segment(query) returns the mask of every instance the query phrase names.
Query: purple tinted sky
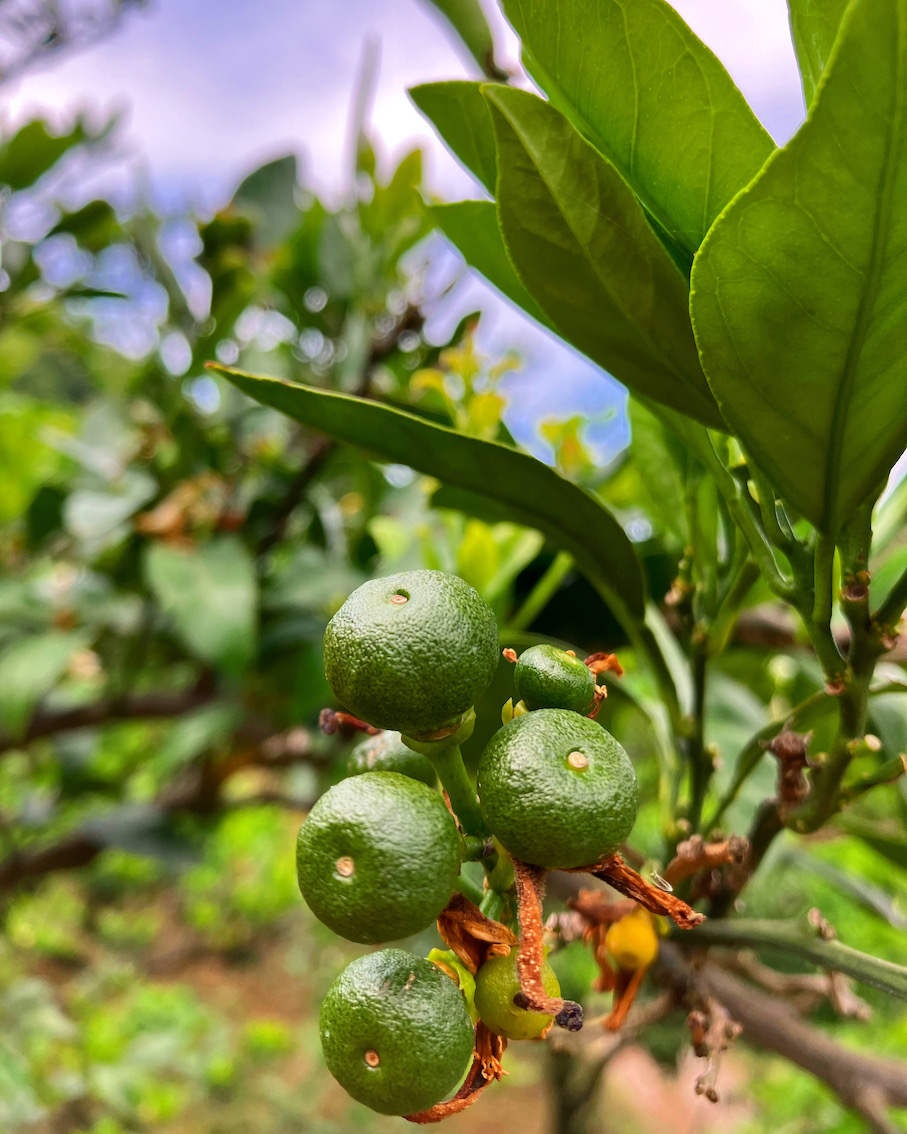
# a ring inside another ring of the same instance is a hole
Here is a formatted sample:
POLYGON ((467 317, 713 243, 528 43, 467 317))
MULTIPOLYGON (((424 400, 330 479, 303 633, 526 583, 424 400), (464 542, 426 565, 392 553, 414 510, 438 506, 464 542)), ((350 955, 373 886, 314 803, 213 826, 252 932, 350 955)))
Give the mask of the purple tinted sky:
MULTIPOLYGON (((381 65, 372 114, 373 131, 388 152, 397 154, 417 140, 426 148, 429 187, 443 196, 470 195, 472 182, 452 161, 408 102, 404 89, 420 81, 468 76, 469 67, 436 18, 420 0, 265 0, 253 6, 236 0, 156 0, 148 14, 133 15, 111 40, 24 78, 7 93, 8 114, 18 119, 35 109, 61 116, 76 106, 128 110, 123 137, 135 163, 145 167, 156 199, 169 208, 191 203, 206 209, 222 201, 239 176, 270 156, 293 150, 301 155, 304 180, 322 192, 337 193, 344 177, 348 107, 365 41, 370 37, 380 41, 381 65)), ((779 142, 791 135, 802 115, 802 101, 788 33, 785 0, 674 0, 674 6, 722 59, 766 126, 779 142)), ((528 361, 511 414, 519 432, 541 412, 602 414, 623 404, 619 386, 606 378, 590 381, 590 365, 557 345, 497 301, 476 281, 461 286, 436 317, 445 327, 479 304, 487 310, 482 342, 492 351, 516 344, 528 361)), ((626 440, 622 413, 594 433, 603 450, 614 452, 626 440)), ((516 42, 498 18, 505 61, 516 62, 516 42)))

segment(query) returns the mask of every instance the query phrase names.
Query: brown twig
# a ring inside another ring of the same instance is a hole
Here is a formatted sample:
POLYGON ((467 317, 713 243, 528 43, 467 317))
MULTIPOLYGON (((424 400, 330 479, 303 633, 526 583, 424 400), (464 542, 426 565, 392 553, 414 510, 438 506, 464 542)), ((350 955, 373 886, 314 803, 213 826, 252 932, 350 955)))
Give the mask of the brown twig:
POLYGON ((632 899, 653 913, 670 918, 680 929, 691 929, 705 921, 705 915, 694 910, 685 902, 673 894, 653 886, 635 871, 626 865, 619 854, 614 854, 596 865, 580 869, 604 881, 623 895, 632 899))
POLYGON ((719 884, 710 875, 720 867, 730 865, 745 870, 750 851, 749 841, 745 837, 734 835, 721 841, 707 842, 699 835, 695 835, 678 845, 675 856, 662 873, 664 881, 673 887, 686 878, 705 872, 710 874, 703 885, 692 887, 694 899, 704 893, 713 892, 719 884))
POLYGON ((39 709, 34 715, 29 726, 20 738, 0 733, 0 753, 24 747, 35 741, 61 733, 125 720, 164 719, 185 715, 213 701, 216 695, 214 676, 207 670, 192 687, 177 691, 160 691, 117 698, 104 698, 90 704, 63 710, 39 709))

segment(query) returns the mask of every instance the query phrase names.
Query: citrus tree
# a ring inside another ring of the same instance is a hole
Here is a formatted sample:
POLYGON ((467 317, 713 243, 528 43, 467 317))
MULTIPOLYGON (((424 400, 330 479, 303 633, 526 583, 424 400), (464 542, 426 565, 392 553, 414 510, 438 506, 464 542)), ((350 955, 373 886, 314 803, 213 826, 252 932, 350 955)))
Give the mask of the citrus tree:
MULTIPOLYGON (((735 957, 749 984, 728 973, 725 946, 780 950, 904 999, 907 971, 897 961, 842 945, 816 906, 800 921, 747 917, 771 893, 781 845, 798 865, 825 839, 860 839, 888 868, 904 866, 904 673, 898 662, 898 629, 907 599, 902 533, 905 493, 888 475, 907 444, 907 390, 901 374, 904 48, 907 8, 898 0, 790 4, 809 114, 789 144, 777 149, 721 65, 664 0, 503 0, 535 92, 502 82, 455 82, 416 87, 411 97, 491 198, 432 207, 432 219, 474 268, 523 311, 626 384, 632 395, 639 497, 673 550, 673 579, 657 590, 614 504, 629 505, 626 483, 589 491, 510 444, 363 397, 211 364, 243 393, 332 438, 434 478, 440 501, 537 530, 589 581, 610 618, 578 635, 591 648, 585 664, 566 648, 536 658, 516 654, 504 623, 500 644, 517 667, 516 699, 483 728, 476 795, 459 750, 473 732, 473 705, 492 679, 485 616, 464 593, 452 619, 445 584, 396 575, 358 589, 327 628, 325 670, 350 728, 393 728, 434 764, 459 827, 462 858, 483 863, 484 882, 456 885, 444 910, 422 888, 445 877, 450 829, 444 816, 405 824, 419 851, 385 824, 423 790, 376 763, 342 799, 328 792, 301 829, 299 865, 303 893, 326 923, 357 940, 386 940, 397 877, 427 925, 435 918, 450 953, 437 958, 477 1018, 474 1060, 467 1072, 447 987, 395 951, 346 971, 328 997, 321 1025, 328 1066, 356 1098, 422 1123, 461 1109, 500 1074, 511 1012, 539 1015, 573 1033, 582 1021, 579 1006, 544 988, 541 898, 546 870, 585 871, 625 895, 621 903, 577 884, 549 927, 553 946, 581 937, 594 945, 599 987, 616 990, 607 1026, 617 1030, 653 961, 668 997, 642 1010, 637 1027, 684 1003, 695 1052, 709 1061, 696 1090, 715 1100, 718 1057, 740 1032, 816 1074, 876 1130, 895 1130, 888 1108, 906 1106, 904 1065, 857 1055, 808 1029, 777 993, 797 983, 735 957), (654 766, 642 790, 647 821, 635 826, 637 783, 620 740, 624 701, 630 699, 654 766), (758 634, 808 651, 761 674, 739 664, 737 642, 758 634), (514 983, 483 1012, 478 989, 488 962, 515 955, 514 983), (420 1022, 439 1016, 452 1030, 440 1056, 420 1022), (393 1016, 410 985, 425 1008, 417 1020, 393 1016), (655 916, 676 925, 660 944, 655 916), (743 701, 756 709, 746 738, 743 701)), ((440 5, 487 74, 494 64, 476 4, 440 5)), ((867 898, 866 885, 825 865, 817 873, 867 898)), ((540 604, 557 591, 562 558, 542 586, 540 604)))

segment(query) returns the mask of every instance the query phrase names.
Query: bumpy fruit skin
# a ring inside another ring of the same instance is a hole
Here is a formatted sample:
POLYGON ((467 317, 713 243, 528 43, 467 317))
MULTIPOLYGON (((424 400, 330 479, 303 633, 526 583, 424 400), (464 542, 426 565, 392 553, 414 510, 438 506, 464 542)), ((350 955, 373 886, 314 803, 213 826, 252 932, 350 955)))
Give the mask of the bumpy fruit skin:
POLYGON ((462 579, 439 571, 420 569, 366 582, 352 593, 327 626, 324 637, 324 672, 339 702, 355 715, 376 726, 411 735, 431 733, 453 723, 472 706, 491 681, 498 663, 498 636, 494 614, 478 593, 462 579))
POLYGON ((632 765, 622 746, 596 722, 563 709, 541 709, 513 719, 492 737, 481 758, 478 770, 478 790, 483 814, 491 831, 511 854, 522 861, 552 869, 566 869, 588 865, 616 851, 632 830, 638 804, 638 786, 632 765))
POLYGON ((405 1116, 429 1108, 449 1094, 465 1072, 473 1051, 474 1034, 465 999, 455 982, 431 962, 398 949, 387 949, 357 958, 333 981, 320 1010, 320 1030, 323 1053, 328 1069, 350 1095, 379 1113, 405 1116))
MULTIPOLYGON (((512 1041, 535 1039, 552 1023, 554 1016, 528 1011, 513 1004, 513 997, 520 992, 516 950, 512 950, 508 955, 489 958, 480 967, 476 976, 475 1004, 481 1019, 490 1030, 512 1041)), ((558 978, 546 960, 542 970, 542 979, 545 992, 552 997, 559 997, 561 993, 558 978)))
POLYGON ((297 876, 301 893, 317 918, 335 932, 351 941, 370 943, 397 940, 428 928, 448 902, 460 870, 462 843, 455 822, 439 794, 422 783, 395 772, 370 772, 344 780, 331 788, 317 802, 300 827, 297 843, 297 876))
POLYGON ((590 711, 594 702, 595 684, 594 675, 581 660, 550 644, 540 644, 529 648, 521 654, 515 666, 514 681, 518 697, 531 710, 546 708, 561 708, 584 714, 590 711))
POLYGON ((429 760, 405 745, 399 733, 391 731, 385 731, 374 736, 366 736, 353 747, 347 759, 347 771, 350 776, 356 776, 371 771, 390 771, 400 773, 434 788, 437 783, 437 775, 429 760))

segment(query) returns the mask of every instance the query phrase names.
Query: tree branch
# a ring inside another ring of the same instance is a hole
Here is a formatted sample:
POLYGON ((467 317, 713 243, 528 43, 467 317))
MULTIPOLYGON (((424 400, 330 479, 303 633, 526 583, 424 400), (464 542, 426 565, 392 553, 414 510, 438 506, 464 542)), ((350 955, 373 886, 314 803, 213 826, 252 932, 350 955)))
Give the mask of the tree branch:
POLYGON ((892 1106, 907 1106, 907 1064, 873 1057, 844 1047, 805 1023, 778 997, 765 994, 740 981, 715 965, 707 964, 694 975, 695 985, 719 1001, 742 1027, 744 1040, 789 1060, 829 1086, 844 1104, 862 1115, 877 1134, 894 1134, 899 1128, 887 1118, 886 1109, 892 1106))
POLYGON ((63 732, 92 727, 116 721, 169 718, 184 715, 212 701, 216 693, 213 673, 206 672, 192 688, 179 691, 160 691, 115 698, 105 698, 90 704, 62 710, 37 710, 24 736, 16 737, 0 733, 0 753, 24 747, 36 740, 63 732))
MULTIPOLYGON (((686 947, 710 944, 773 948, 796 954, 827 970, 842 972, 863 983, 870 985, 901 999, 907 1000, 907 967, 863 953, 817 931, 814 927, 783 922, 743 919, 710 919, 688 934, 676 934, 677 944, 686 947)), ((907 1098, 907 1080, 905 1080, 905 1098, 907 1098)))

